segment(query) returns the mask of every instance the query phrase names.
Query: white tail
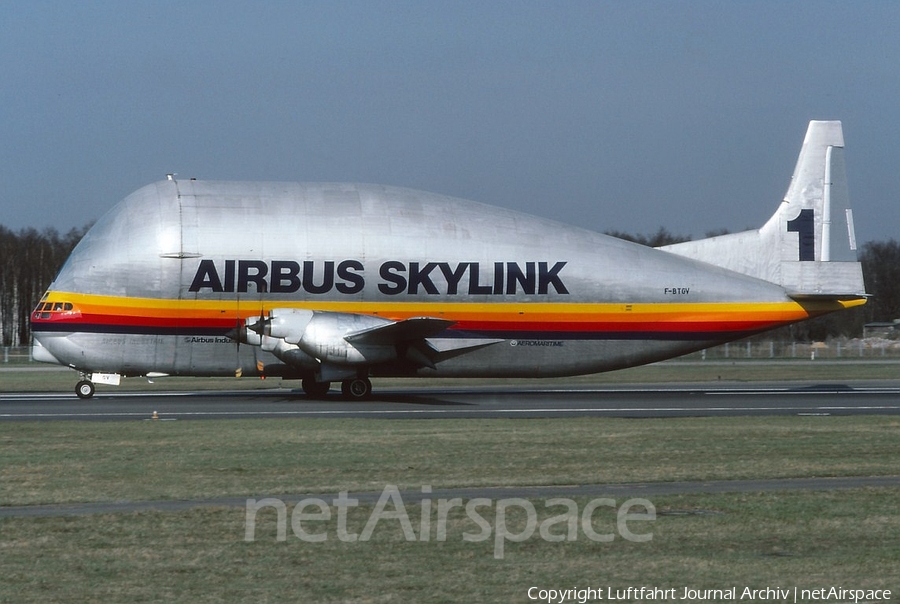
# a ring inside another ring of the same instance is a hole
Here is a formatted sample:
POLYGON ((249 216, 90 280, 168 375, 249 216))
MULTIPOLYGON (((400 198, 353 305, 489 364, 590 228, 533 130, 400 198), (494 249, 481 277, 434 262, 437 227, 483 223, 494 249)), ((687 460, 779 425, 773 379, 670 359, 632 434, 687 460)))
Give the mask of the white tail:
POLYGON ((760 229, 667 246, 659 249, 699 260, 781 285, 794 297, 852 298, 865 296, 861 267, 856 258, 856 242, 846 180, 842 126, 840 121, 811 121, 787 193, 773 216, 760 229))

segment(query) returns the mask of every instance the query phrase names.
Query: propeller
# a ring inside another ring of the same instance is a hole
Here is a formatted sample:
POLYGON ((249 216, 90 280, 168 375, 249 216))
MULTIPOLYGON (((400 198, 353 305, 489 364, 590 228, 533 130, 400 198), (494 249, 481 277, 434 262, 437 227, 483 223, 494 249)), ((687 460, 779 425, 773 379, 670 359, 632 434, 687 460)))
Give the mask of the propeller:
MULTIPOLYGON (((258 350, 262 345, 264 336, 260 335, 259 345, 253 345, 253 351, 254 359, 256 368, 260 375, 261 379, 265 379, 264 368, 265 370, 265 364, 258 357, 258 350)), ((249 330, 258 333, 253 329, 256 325, 265 321, 264 308, 261 303, 260 307, 259 316, 256 322, 249 327, 249 330)), ((246 321, 245 321, 240 333, 241 339, 245 341, 249 341, 248 336, 248 327, 246 321)))
POLYGON ((242 373, 242 365, 240 361, 240 347, 242 339, 242 322, 240 314, 240 300, 238 295, 236 302, 235 327, 226 332, 225 336, 235 341, 236 347, 235 370, 235 377, 241 377, 242 373))
MULTIPOLYGON (((235 321, 235 326, 226 332, 226 337, 235 341, 236 347, 235 377, 242 377, 242 365, 240 357, 240 344, 248 342, 248 329, 262 336, 262 327, 257 327, 257 324, 262 324, 266 319, 264 313, 264 309, 261 305, 259 318, 257 322, 248 326, 247 321, 241 319, 240 308, 240 301, 238 297, 237 301, 235 321)), ((261 373, 264 367, 263 363, 257 357, 257 346, 252 346, 256 367, 261 373)))
POLYGON ((263 337, 267 336, 268 327, 271 325, 272 319, 268 317, 263 316, 262 310, 258 321, 245 328, 254 332, 263 337))

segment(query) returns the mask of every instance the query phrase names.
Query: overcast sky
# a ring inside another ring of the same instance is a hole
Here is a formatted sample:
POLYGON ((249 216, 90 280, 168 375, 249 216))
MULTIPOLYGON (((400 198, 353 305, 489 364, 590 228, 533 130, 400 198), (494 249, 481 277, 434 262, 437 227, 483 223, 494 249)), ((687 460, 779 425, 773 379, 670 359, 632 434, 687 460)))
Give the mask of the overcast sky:
POLYGON ((351 181, 398 185, 444 193, 550 217, 601 231, 652 232, 663 226, 675 233, 701 237, 709 230, 756 228, 770 216, 785 192, 809 119, 843 120, 850 190, 859 241, 900 237, 900 2, 438 2, 240 2, 236 1, 120 2, 0 2, 0 223, 13 229, 51 226, 64 231, 95 219, 130 192, 173 171, 181 178, 244 180, 351 181))

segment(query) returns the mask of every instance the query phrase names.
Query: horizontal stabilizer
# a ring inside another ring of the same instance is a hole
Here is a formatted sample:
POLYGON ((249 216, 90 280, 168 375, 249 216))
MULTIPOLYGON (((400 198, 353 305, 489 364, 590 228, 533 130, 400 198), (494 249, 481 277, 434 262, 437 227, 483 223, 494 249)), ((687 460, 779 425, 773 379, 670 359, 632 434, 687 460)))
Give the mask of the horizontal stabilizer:
POLYGON ((439 362, 452 358, 495 344, 506 341, 502 339, 466 338, 461 339, 457 338, 432 338, 427 340, 427 343, 434 352, 434 361, 439 362))
POLYGON ((789 296, 795 299, 807 298, 830 299, 863 299, 867 297, 864 290, 861 265, 855 262, 835 262, 783 262, 781 266, 782 278, 789 296))

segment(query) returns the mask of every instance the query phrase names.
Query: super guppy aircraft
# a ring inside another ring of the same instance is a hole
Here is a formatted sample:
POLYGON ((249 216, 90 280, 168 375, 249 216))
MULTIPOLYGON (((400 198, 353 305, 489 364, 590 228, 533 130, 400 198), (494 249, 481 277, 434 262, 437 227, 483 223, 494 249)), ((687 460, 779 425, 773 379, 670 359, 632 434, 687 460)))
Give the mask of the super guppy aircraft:
POLYGON ((94 383, 118 383, 121 376, 277 376, 300 379, 308 396, 324 396, 333 382, 341 382, 344 397, 365 398, 371 394, 370 376, 534 377, 575 375, 626 368, 672 357, 866 302, 847 192, 842 127, 836 120, 811 122, 787 194, 770 220, 760 229, 654 249, 537 217, 446 196, 393 187, 340 183, 319 184, 183 181, 172 178, 140 188, 101 217, 80 242, 33 313, 34 359, 70 366, 82 375, 75 392, 84 399, 94 394, 94 383))

